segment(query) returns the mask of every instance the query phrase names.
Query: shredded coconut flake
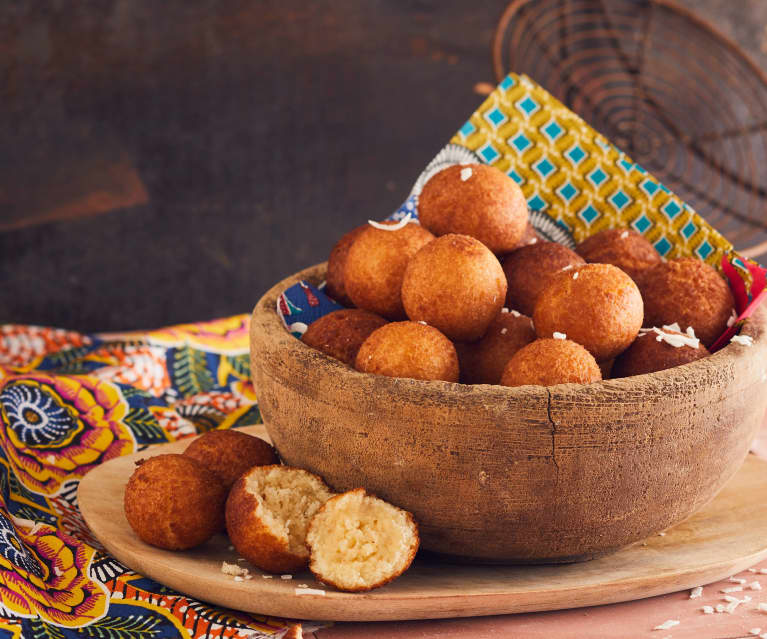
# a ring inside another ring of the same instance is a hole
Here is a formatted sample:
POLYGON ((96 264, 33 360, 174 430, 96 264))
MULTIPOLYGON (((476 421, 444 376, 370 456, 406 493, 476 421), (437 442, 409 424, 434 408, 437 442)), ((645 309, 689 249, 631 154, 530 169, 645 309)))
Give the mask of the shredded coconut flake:
POLYGON ((679 332, 683 332, 678 322, 674 322, 674 323, 667 325, 663 325, 662 329, 673 330, 679 332))
POLYGON ((572 277, 573 280, 577 280, 579 275, 579 273, 577 272, 575 272, 572 277))
POLYGON ((735 310, 733 308, 733 310, 730 317, 728 318, 726 326, 729 328, 730 327, 737 321, 737 314, 735 310))
POLYGON ((503 335, 505 335, 508 331, 509 330, 505 327, 501 329, 500 333, 503 335))
POLYGON ((655 630, 667 630, 675 626, 680 624, 679 620, 670 619, 657 626, 652 629, 655 630))
POLYGON ((296 595, 320 595, 325 596, 325 590, 309 588, 302 589, 296 588, 294 591, 296 595))
POLYGON ((747 579, 739 578, 732 576, 728 578, 729 582, 738 584, 742 585, 746 583, 747 579))
POLYGON ((234 576, 234 581, 238 582, 242 582, 243 581, 243 577, 239 576, 234 576))
POLYGON ((734 335, 730 341, 746 346, 753 346, 753 337, 746 335, 734 335))
POLYGON ((262 574, 262 578, 267 579, 272 579, 273 577, 273 575, 268 575, 264 574, 263 576, 262 574))
POLYGON ((650 328, 644 328, 640 329, 639 334, 644 335, 651 333, 657 334, 656 340, 659 342, 664 342, 674 347, 679 348, 683 346, 687 346, 693 348, 698 348, 700 343, 699 339, 689 333, 685 334, 681 334, 665 332, 669 330, 677 330, 670 326, 663 326, 663 330, 656 327, 650 328))
POLYGON ((754 581, 749 584, 749 589, 758 591, 762 589, 761 585, 759 581, 754 581))
POLYGON ((568 271, 572 269, 573 267, 573 265, 569 264, 571 265, 567 265, 560 270, 562 271, 568 271))
POLYGON ((424 325, 428 325, 428 323, 426 321, 420 320, 419 319, 418 323, 424 325))
POLYGON ((753 628, 749 630, 750 635, 754 635, 758 636, 761 632, 761 628, 757 627, 758 628, 753 628))
POLYGON ((755 573, 759 572, 758 571, 758 569, 754 568, 748 568, 748 572, 755 573))
POLYGON ((249 574, 248 574, 243 578, 246 580, 252 580, 253 578, 253 576, 249 574))
POLYGON ((758 603, 757 608, 760 611, 767 612, 767 603, 758 603))
POLYGON ((560 340, 566 340, 567 338, 566 334, 564 333, 554 331, 553 336, 552 334, 553 339, 560 340))
POLYGON ((708 605, 704 605, 701 609, 702 610, 704 614, 712 614, 714 613, 714 609, 713 607, 708 605))
POLYGON ((666 536, 666 532, 660 532, 659 531, 658 536, 666 536))
POLYGON ((472 169, 468 167, 466 168, 461 169, 460 174, 460 179, 464 182, 468 180, 472 177, 473 173, 472 169))
POLYGON ((515 310, 511 310, 511 312, 512 316, 516 317, 520 317, 521 315, 522 314, 515 310))
POLYGON ((702 596, 703 588, 700 586, 696 586, 698 587, 693 588, 690 593, 689 598, 692 599, 698 598, 702 596))
POLYGON ((717 613, 723 613, 725 610, 726 609, 724 605, 722 604, 717 604, 715 609, 717 613))
POLYGON ((372 220, 368 220, 368 224, 379 230, 392 231, 400 230, 406 226, 410 221, 412 217, 412 213, 408 212, 398 223, 394 224, 385 224, 377 222, 372 220))
POLYGON ((728 593, 739 592, 743 590, 743 586, 739 585, 722 589, 720 592, 724 593, 728 593))
POLYGON ((299 584, 298 583, 297 588, 309 588, 308 584, 299 584))
POLYGON ((293 576, 292 574, 282 574, 280 577, 281 579, 286 580, 292 580, 293 576))
POLYGON ((761 568, 760 570, 759 568, 759 573, 762 574, 767 574, 767 569, 765 568, 761 568))
POLYGON ((510 311, 511 310, 507 307, 503 307, 501 310, 501 313, 509 313, 510 311))
POLYGON ((626 230, 624 230, 620 235, 620 239, 625 239, 629 236, 629 232, 626 230))

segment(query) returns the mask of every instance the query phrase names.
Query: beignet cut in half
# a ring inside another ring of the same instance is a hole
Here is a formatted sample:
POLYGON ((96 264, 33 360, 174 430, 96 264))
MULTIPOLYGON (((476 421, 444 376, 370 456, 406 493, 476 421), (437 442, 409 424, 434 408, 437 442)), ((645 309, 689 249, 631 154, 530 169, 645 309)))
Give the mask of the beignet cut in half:
POLYGON ((305 542, 307 529, 312 518, 320 508, 333 494, 320 477, 302 469, 276 465, 254 467, 239 478, 230 491, 226 505, 226 528, 231 541, 238 553, 260 569, 274 573, 298 571, 305 568, 309 558, 309 553, 305 542))
POLYGON ((307 537, 307 544, 310 550, 310 570, 319 580, 340 590, 352 592, 365 591, 385 585, 403 573, 410 565, 419 547, 418 528, 411 514, 367 493, 364 489, 359 488, 336 496, 327 501, 311 521, 307 537))

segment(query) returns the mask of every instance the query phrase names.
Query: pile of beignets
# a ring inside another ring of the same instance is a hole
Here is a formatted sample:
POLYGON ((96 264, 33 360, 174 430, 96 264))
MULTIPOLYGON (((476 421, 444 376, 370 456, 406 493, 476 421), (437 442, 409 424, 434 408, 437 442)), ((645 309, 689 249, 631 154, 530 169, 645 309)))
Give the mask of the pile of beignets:
POLYGON ((124 495, 124 509, 127 521, 139 538, 150 545, 169 550, 187 550, 207 542, 214 534, 225 531, 239 555, 265 572, 286 573, 309 568, 318 580, 342 590, 353 592, 379 587, 399 576, 410 566, 419 546, 418 528, 411 514, 367 493, 361 488, 336 495, 319 476, 302 469, 281 465, 273 447, 263 440, 236 430, 213 430, 193 441, 182 454, 162 454, 140 461, 127 483, 124 495))
POLYGON ((582 383, 654 372, 709 356, 708 349, 735 319, 734 298, 724 279, 709 264, 693 258, 664 260, 647 240, 632 229, 609 229, 589 237, 573 249, 538 238, 530 224, 526 199, 515 181, 493 166, 470 164, 450 166, 432 176, 419 196, 418 221, 406 217, 398 222, 369 222, 344 235, 332 249, 328 263, 325 293, 346 307, 314 321, 302 337, 303 342, 363 372, 396 377, 508 386, 582 383))

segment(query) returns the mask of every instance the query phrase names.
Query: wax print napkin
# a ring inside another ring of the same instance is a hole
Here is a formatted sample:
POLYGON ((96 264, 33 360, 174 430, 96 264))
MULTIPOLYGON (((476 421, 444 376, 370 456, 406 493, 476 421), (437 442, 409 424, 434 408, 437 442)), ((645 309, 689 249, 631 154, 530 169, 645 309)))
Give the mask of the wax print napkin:
POLYGON ((50 638, 91 637, 100 639, 231 638, 281 637, 293 622, 218 608, 174 591, 131 570, 106 553, 88 529, 78 510, 77 485, 84 475, 101 462, 216 428, 231 428, 261 422, 256 399, 249 377, 248 315, 139 333, 91 335, 43 327, 7 325, 0 327, 0 638, 50 638))

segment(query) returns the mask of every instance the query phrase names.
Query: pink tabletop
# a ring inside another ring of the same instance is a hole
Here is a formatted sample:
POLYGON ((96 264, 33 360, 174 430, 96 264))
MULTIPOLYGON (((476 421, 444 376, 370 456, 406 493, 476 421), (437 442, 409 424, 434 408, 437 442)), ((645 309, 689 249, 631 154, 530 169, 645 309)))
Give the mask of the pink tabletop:
MULTIPOLYGON (((539 639, 609 638, 614 639, 732 639, 761 636, 767 639, 767 612, 758 608, 759 603, 767 604, 767 560, 748 570, 733 576, 733 580, 745 580, 742 591, 729 593, 731 597, 750 597, 751 601, 741 604, 731 613, 726 612, 706 614, 702 606, 728 605, 721 590, 742 585, 728 580, 705 585, 701 596, 690 600, 690 590, 626 603, 549 612, 470 618, 402 622, 340 623, 303 635, 315 639, 351 639, 361 637, 376 639, 392 638, 399 639, 497 639, 504 637, 539 639), (665 629, 653 629, 673 620, 680 622, 665 629)), ((767 418, 751 451, 767 460, 767 418)), ((765 499, 767 495, 754 495, 754 499, 765 499)))

